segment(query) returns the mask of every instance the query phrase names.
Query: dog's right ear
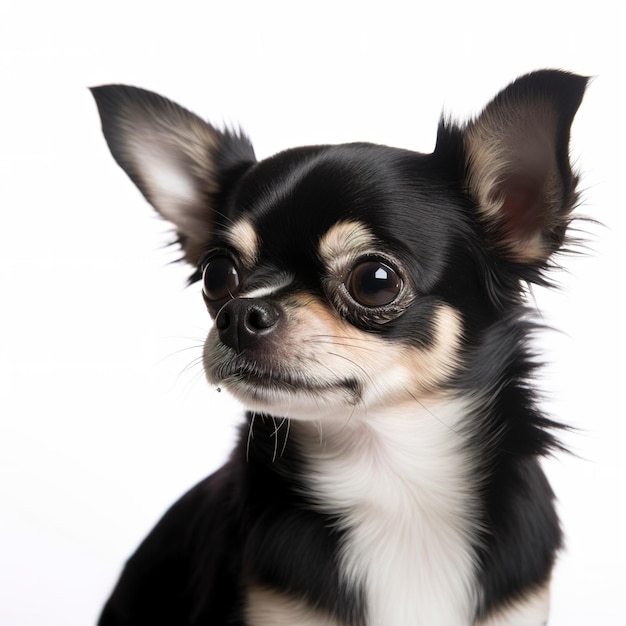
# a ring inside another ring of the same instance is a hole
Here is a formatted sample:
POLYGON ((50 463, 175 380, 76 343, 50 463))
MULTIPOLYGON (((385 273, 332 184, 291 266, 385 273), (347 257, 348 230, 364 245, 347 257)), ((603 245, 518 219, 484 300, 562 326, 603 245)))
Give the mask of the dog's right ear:
POLYGON ((108 85, 91 88, 101 117, 103 133, 114 158, 157 211, 175 225, 186 261, 196 266, 201 260, 205 245, 213 229, 217 208, 215 204, 218 197, 237 174, 241 174, 256 160, 251 143, 244 135, 216 129, 182 107, 152 92, 124 85, 108 85))

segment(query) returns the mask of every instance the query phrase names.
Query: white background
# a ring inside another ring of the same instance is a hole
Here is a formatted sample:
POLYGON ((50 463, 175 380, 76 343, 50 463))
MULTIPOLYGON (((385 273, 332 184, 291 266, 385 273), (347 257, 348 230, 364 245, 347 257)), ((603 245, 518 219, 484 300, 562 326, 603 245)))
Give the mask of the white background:
POLYGON ((500 88, 522 73, 541 67, 557 67, 595 76, 573 128, 572 151, 583 174, 584 203, 580 210, 604 225, 588 225, 590 255, 565 259, 558 292, 535 292, 546 322, 564 332, 546 332, 537 343, 550 363, 541 376, 546 408, 578 429, 565 437, 573 452, 546 463, 558 497, 569 543, 554 577, 553 626, 626 624, 624 386, 621 295, 624 290, 623 243, 624 64, 617 43, 625 34, 616 1, 576 2, 328 2, 92 2, 3 0, 0 7, 0 619, 2 626, 92 625, 126 557, 173 499, 225 460, 241 410, 204 383, 198 356, 209 323, 197 287, 182 288, 189 269, 169 263, 176 253, 162 248, 170 234, 109 155, 87 86, 115 82, 135 84, 160 92, 216 123, 241 123, 253 139, 259 158, 298 144, 365 140, 430 152, 441 109, 463 118, 478 111, 500 88))

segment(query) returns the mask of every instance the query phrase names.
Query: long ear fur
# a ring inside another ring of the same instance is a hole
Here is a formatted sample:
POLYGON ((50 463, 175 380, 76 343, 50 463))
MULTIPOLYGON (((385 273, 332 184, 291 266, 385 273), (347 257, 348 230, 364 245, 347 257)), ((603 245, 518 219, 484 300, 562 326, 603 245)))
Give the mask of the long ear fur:
POLYGON ((215 203, 232 171, 236 170, 240 172, 255 161, 253 148, 245 136, 217 130, 186 109, 154 93, 138 88, 121 85, 106 85, 91 89, 96 101, 101 118, 103 132, 113 156, 146 198, 161 215, 175 225, 187 261, 195 266, 199 263, 205 244, 213 229, 215 218, 215 203))
POLYGON ((478 207, 480 217, 493 244, 509 260, 520 263, 542 265, 563 243, 571 212, 577 201, 576 187, 577 179, 571 169, 568 152, 571 123, 582 99, 588 78, 553 70, 543 70, 523 76, 499 93, 477 118, 468 124, 464 131, 466 161, 466 184, 478 207))

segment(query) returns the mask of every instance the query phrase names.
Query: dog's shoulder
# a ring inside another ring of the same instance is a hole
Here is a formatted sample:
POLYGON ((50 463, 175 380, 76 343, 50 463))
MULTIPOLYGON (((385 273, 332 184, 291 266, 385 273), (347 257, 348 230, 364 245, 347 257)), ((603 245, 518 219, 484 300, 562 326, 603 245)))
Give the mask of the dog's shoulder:
POLYGON ((170 507, 127 562, 118 583, 101 616, 99 625, 149 623, 153 625, 181 623, 191 623, 194 613, 225 617, 236 599, 236 543, 236 529, 227 522, 229 515, 225 515, 234 486, 235 469, 232 463, 226 463, 222 468, 196 485, 170 507))

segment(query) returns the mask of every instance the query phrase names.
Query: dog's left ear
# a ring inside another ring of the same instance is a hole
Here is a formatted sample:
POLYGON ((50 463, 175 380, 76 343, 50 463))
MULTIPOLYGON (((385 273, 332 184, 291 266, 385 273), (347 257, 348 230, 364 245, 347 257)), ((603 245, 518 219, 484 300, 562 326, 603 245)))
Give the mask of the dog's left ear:
POLYGON ((559 249, 563 243, 571 212, 577 201, 576 187, 577 179, 570 166, 569 153, 570 128, 585 91, 587 78, 559 71, 545 70, 523 76, 499 93, 477 118, 469 123, 464 130, 466 186, 477 205, 480 219, 491 242, 507 259, 521 264, 543 265, 552 253, 559 249))
POLYGON ((241 134, 218 130, 181 106, 150 91, 123 85, 106 85, 91 89, 96 101, 102 122, 102 129, 113 156, 146 198, 163 217, 174 224, 187 262, 197 265, 205 251, 205 245, 214 229, 219 197, 234 180, 256 160, 251 143, 241 134))

